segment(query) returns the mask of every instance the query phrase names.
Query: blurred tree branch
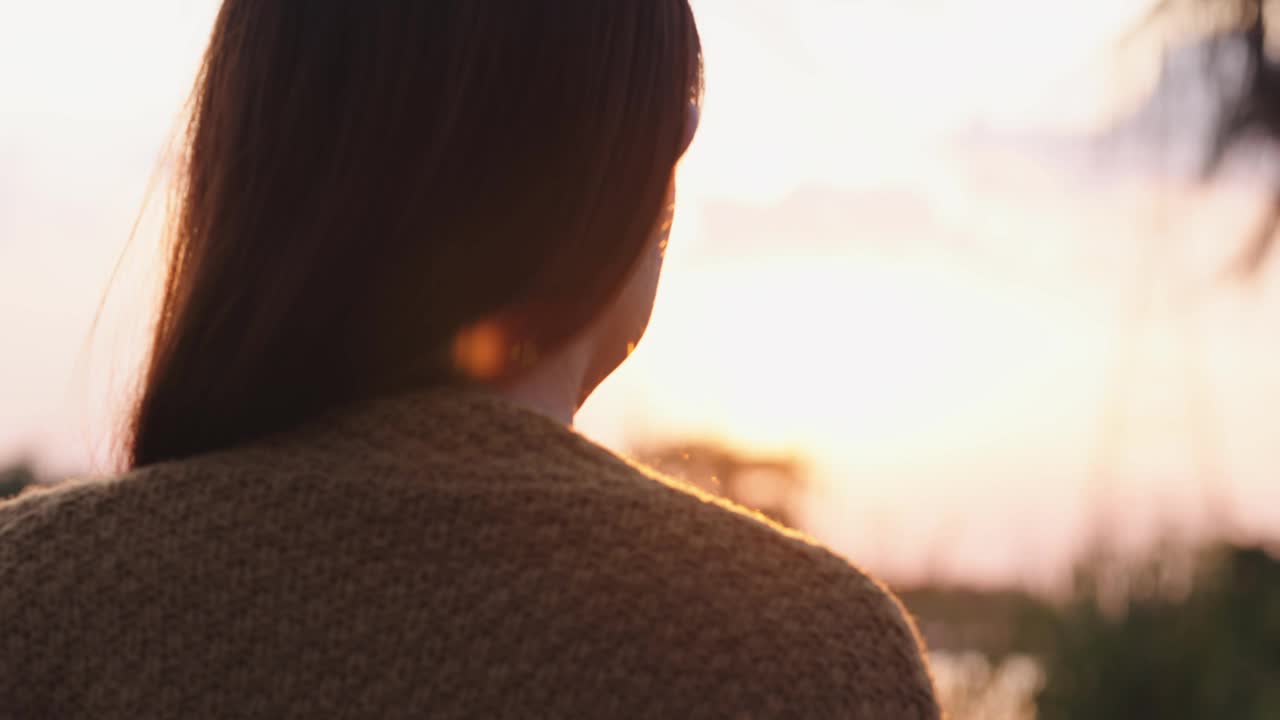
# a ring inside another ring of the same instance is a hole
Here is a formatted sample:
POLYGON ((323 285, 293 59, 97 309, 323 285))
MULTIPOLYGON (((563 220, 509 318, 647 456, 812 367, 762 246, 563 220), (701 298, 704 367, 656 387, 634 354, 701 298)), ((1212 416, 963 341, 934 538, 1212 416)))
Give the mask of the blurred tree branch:
MULTIPOLYGON (((1208 181, 1219 173, 1229 152, 1238 147, 1261 141, 1280 142, 1280 65, 1268 54, 1269 30, 1268 5, 1280 10, 1280 5, 1262 0, 1158 0, 1144 25, 1145 29, 1190 23, 1195 27, 1208 29, 1212 34, 1232 34, 1244 47, 1245 70, 1242 85, 1237 88, 1220 88, 1221 113, 1202 166, 1202 177, 1208 181)), ((1280 188, 1275 188, 1269 210, 1248 238, 1228 271, 1236 279, 1248 279, 1256 276, 1273 252, 1277 231, 1280 227, 1280 188)), ((1280 166, 1280 155, 1272 162, 1280 166)))

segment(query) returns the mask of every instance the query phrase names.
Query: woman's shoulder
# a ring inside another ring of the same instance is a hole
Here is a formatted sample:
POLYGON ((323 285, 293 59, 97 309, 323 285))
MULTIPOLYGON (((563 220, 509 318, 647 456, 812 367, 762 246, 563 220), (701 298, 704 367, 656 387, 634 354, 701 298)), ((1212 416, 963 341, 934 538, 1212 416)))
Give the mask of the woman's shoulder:
POLYGON ((593 559, 593 591, 607 593, 616 588, 644 588, 641 601, 658 606, 666 628, 698 665, 734 667, 738 673, 790 703, 800 700, 815 714, 849 710, 877 717, 938 717, 938 709, 921 639, 911 618, 890 591, 867 572, 803 534, 782 527, 755 513, 628 462, 601 461, 603 479, 561 487, 557 502, 570 504, 585 522, 569 534, 572 543, 593 559))
MULTIPOLYGON (((0 587, 14 590, 7 603, 0 588, 0 615, 57 605, 89 582, 107 595, 120 589, 109 568, 129 568, 137 577, 196 552, 203 558, 199 568, 228 582, 249 567, 270 566, 273 558, 294 557, 295 572, 375 587, 394 574, 399 597, 417 598, 429 609, 470 588, 475 598, 451 612, 453 624, 488 623, 490 611, 539 652, 565 643, 609 666, 627 659, 627 683, 674 688, 672 698, 700 697, 774 717, 792 711, 808 716, 937 717, 937 705, 914 625, 893 596, 868 574, 806 537, 733 505, 631 464, 586 441, 570 438, 559 454, 471 457, 465 462, 411 458, 393 463, 394 453, 367 453, 360 462, 314 450, 236 452, 145 469, 109 480, 69 484, 0 505, 0 587)), ((406 618, 422 614, 416 606, 402 608, 406 618)))
POLYGON ((18 496, 0 501, 0 552, 6 549, 13 551, 27 535, 36 534, 48 539, 61 525, 74 526, 92 518, 98 508, 114 491, 113 480, 76 478, 52 484, 27 487, 18 496))

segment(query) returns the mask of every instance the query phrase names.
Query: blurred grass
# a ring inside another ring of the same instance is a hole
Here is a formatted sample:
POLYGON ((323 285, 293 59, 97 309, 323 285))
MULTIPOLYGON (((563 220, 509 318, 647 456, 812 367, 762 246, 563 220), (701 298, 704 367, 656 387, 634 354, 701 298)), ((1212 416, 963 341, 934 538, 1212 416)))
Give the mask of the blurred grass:
MULTIPOLYGON (((1010 610, 1002 637, 1015 652, 992 654, 976 650, 935 653, 934 665, 943 702, 954 720, 1049 720, 1158 718, 1170 720, 1280 720, 1280 560, 1265 549, 1220 542, 1194 548, 1168 541, 1136 554, 1120 554, 1100 541, 1077 563, 1067 596, 1050 601, 1011 605, 997 594, 993 607, 1010 610)), ((940 601, 934 597, 934 605, 914 610, 924 625, 933 621, 940 601)), ((920 591, 903 593, 908 607, 920 591)))
POLYGON ((1042 653, 1046 682, 1036 699, 1041 720, 1065 718, 1135 718, 1277 720, 1280 716, 1280 560, 1262 548, 1221 543, 1199 548, 1183 548, 1167 542, 1138 557, 1124 558, 1102 547, 1091 552, 1077 568, 1070 597, 1052 620, 1042 653))

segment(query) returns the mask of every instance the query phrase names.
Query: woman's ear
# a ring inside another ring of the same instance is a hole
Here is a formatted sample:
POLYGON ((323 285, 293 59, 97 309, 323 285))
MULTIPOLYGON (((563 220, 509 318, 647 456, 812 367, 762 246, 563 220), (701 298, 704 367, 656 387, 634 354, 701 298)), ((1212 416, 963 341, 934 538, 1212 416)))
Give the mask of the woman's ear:
POLYGON ((455 333, 451 349, 453 370, 468 379, 491 382, 509 380, 527 371, 543 359, 560 351, 591 324, 591 317, 573 304, 526 300, 490 314, 455 333))

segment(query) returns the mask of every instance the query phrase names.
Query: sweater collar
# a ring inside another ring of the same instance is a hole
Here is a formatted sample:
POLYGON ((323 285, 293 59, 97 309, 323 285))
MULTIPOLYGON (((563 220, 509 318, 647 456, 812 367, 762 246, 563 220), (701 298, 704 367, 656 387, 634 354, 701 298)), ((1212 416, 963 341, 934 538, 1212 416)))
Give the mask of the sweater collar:
POLYGON ((337 459, 421 468, 427 462, 506 464, 528 462, 568 464, 581 468, 583 464, 598 466, 602 464, 630 466, 609 451, 559 423, 482 388, 454 385, 425 388, 376 398, 330 413, 279 439, 291 446, 319 450, 337 459))

